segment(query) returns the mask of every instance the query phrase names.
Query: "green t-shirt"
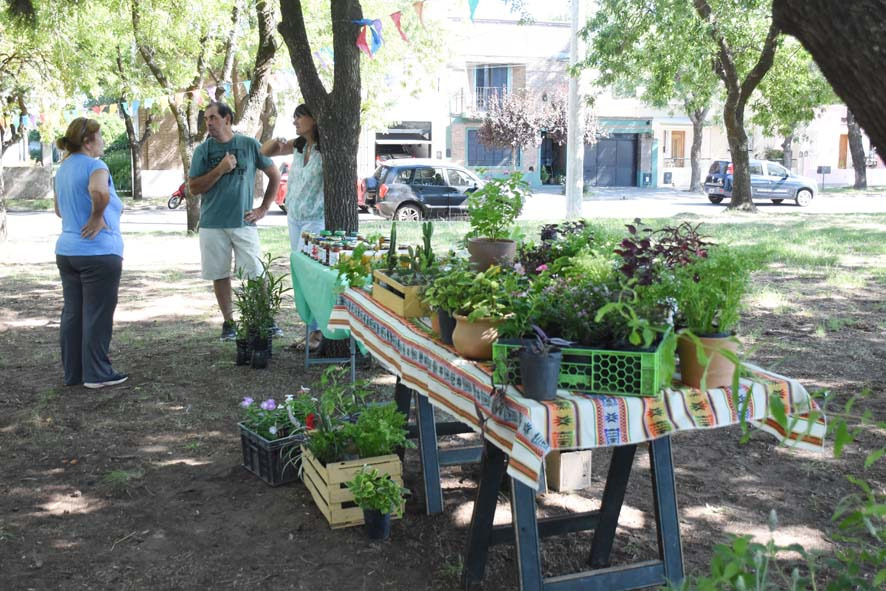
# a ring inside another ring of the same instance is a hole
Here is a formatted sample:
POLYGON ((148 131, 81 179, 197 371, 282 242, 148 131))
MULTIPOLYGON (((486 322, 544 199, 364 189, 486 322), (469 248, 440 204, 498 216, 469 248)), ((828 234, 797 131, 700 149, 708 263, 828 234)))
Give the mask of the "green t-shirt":
POLYGON ((235 133, 233 137, 228 143, 222 143, 210 137, 196 148, 192 159, 189 175, 192 178, 200 177, 216 167, 223 157, 228 153, 234 154, 238 163, 235 168, 218 179, 212 187, 202 195, 200 225, 204 228, 237 228, 249 225, 243 219, 246 212, 253 208, 256 169, 263 169, 273 165, 272 160, 260 153, 260 144, 253 138, 235 133))

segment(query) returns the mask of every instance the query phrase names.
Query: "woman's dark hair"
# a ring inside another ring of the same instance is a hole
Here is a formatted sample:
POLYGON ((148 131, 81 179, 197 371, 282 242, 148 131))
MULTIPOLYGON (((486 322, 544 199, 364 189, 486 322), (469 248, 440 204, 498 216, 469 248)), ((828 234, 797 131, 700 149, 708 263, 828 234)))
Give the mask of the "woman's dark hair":
POLYGON ((71 153, 81 152, 84 143, 94 138, 95 134, 99 132, 100 128, 100 124, 95 120, 84 117, 77 117, 70 123, 64 136, 57 139, 56 146, 61 150, 71 153))
MULTIPOLYGON (((315 118, 309 109, 305 104, 301 104, 294 110, 294 117, 307 116, 313 118, 315 123, 314 128, 315 149, 320 152, 320 135, 318 126, 315 118)), ((294 142, 294 146, 298 153, 302 153, 307 141, 304 137, 298 136, 294 142)))

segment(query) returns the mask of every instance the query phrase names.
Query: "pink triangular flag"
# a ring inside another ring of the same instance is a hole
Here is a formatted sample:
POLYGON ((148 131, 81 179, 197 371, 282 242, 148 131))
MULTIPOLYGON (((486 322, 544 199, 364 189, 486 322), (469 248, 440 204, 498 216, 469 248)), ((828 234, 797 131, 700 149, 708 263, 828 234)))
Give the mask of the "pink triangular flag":
POLYGON ((401 18, 402 14, 400 10, 396 12, 391 14, 390 17, 394 22, 397 29, 401 37, 404 41, 408 42, 408 39, 401 27, 401 18))
POLYGON ((371 59, 372 55, 366 37, 366 33, 367 27, 363 26, 356 40, 356 45, 359 49, 367 54, 371 59))

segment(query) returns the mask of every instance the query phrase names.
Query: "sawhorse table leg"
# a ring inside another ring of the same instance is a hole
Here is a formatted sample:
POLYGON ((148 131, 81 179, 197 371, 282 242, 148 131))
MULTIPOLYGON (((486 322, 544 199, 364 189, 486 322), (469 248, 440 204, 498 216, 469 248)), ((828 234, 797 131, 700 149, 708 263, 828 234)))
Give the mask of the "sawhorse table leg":
POLYGON ((416 410, 416 425, 410 429, 410 433, 418 438, 418 446, 421 459, 426 506, 426 511, 428 515, 443 513, 443 503, 440 470, 441 466, 478 462, 482 453, 482 447, 470 447, 439 451, 437 444, 438 435, 450 435, 459 433, 472 432, 470 428, 460 423, 436 423, 433 408, 427 398, 404 386, 398 377, 395 389, 395 400, 398 410, 409 416, 410 402, 414 401, 416 410))
POLYGON ((508 532, 492 526, 497 495, 506 465, 506 455, 487 442, 486 454, 469 535, 463 578, 466 589, 483 579, 489 544, 513 541, 517 555, 519 590, 524 591, 616 591, 663 584, 668 581, 676 584, 683 580, 683 570, 675 485, 669 437, 664 437, 650 442, 650 457, 654 503, 659 546, 659 559, 616 567, 609 567, 609 560, 619 516, 636 450, 636 445, 615 447, 599 511, 555 518, 538 519, 536 515, 536 491, 520 481, 511 479, 512 523, 508 532), (590 559, 592 570, 544 579, 539 544, 540 537, 595 528, 590 559))

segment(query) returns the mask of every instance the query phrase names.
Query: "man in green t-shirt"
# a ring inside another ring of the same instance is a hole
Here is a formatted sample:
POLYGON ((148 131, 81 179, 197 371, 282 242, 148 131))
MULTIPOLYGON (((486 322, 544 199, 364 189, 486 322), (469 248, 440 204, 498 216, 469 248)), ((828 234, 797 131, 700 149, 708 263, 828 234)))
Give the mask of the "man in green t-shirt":
POLYGON ((233 113, 225 103, 213 102, 204 111, 208 137, 194 152, 189 173, 189 186, 192 194, 201 196, 200 242, 202 273, 204 279, 212 280, 216 298, 224 319, 222 333, 222 340, 233 340, 235 336, 233 317, 233 295, 231 281, 231 260, 233 251, 236 269, 243 269, 245 276, 252 277, 262 274, 261 251, 255 223, 264 217, 276 194, 281 175, 271 159, 261 154, 259 142, 253 138, 233 133, 232 128, 233 113), (257 208, 253 208, 256 169, 261 169, 269 180, 261 205, 257 208))

